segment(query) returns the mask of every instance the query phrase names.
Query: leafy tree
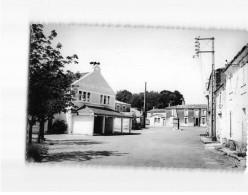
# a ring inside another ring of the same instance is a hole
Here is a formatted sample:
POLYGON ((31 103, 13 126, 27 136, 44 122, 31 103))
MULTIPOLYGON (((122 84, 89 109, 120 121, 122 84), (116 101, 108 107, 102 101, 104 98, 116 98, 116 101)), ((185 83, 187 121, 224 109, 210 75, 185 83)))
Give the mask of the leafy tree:
POLYGON ((144 102, 144 94, 142 93, 138 93, 140 94, 133 94, 132 100, 131 103, 131 107, 137 108, 138 110, 142 110, 144 102))
POLYGON ((47 38, 43 33, 43 25, 39 24, 31 24, 30 45, 30 52, 29 75, 28 98, 28 112, 29 134, 29 143, 33 142, 32 141, 32 126, 37 120, 40 124, 39 132, 38 141, 39 142, 44 140, 44 122, 54 115, 63 111, 65 112, 67 107, 71 105, 72 94, 70 92, 70 85, 73 80, 76 76, 70 71, 64 72, 63 68, 66 64, 77 63, 76 59, 78 59, 77 55, 67 56, 65 59, 61 54, 60 50, 62 46, 59 42, 54 49, 52 45, 52 40, 58 35, 54 29, 51 33, 47 38))
POLYGON ((147 109, 147 110, 151 110, 153 107, 157 107, 159 98, 159 93, 154 91, 149 91, 151 92, 147 92, 146 97, 147 105, 146 103, 147 109))
POLYGON ((118 91, 116 95, 116 99, 123 102, 128 103, 130 104, 132 100, 132 93, 127 90, 122 90, 118 91))

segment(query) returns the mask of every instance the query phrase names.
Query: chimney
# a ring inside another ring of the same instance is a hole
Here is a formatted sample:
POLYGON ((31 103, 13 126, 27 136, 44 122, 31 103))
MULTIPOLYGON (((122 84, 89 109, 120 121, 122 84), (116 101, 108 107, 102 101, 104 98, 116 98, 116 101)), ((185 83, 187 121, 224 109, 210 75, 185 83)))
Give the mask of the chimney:
POLYGON ((168 107, 170 107, 170 103, 169 102, 168 107))
POLYGON ((185 105, 185 101, 186 100, 182 99, 182 105, 185 105))

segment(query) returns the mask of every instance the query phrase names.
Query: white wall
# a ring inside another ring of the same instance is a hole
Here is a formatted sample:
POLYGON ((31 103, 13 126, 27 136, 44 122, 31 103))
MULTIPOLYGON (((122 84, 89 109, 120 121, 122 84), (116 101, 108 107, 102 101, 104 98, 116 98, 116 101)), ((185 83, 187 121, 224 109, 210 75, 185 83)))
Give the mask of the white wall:
POLYGON ((74 134, 78 134, 93 135, 94 116, 75 115, 73 115, 72 118, 72 133, 74 134))

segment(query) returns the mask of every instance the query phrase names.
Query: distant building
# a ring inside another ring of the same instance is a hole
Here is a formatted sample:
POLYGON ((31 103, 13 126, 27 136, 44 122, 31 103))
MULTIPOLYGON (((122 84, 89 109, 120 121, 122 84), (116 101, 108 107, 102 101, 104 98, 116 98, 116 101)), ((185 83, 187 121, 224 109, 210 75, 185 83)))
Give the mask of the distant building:
POLYGON ((161 126, 173 126, 173 118, 177 118, 178 116, 179 120, 180 126, 200 126, 205 127, 208 125, 206 124, 207 118, 207 105, 203 104, 190 104, 186 105, 182 105, 172 106, 162 109, 155 109, 148 111, 149 115, 150 125, 161 126))

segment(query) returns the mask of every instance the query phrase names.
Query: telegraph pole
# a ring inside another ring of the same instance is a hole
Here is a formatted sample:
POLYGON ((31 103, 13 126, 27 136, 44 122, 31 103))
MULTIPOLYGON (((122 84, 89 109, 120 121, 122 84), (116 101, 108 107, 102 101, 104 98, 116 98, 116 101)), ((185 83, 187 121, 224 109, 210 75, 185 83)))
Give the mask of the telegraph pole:
POLYGON ((194 57, 192 58, 199 57, 199 53, 212 53, 212 70, 211 75, 212 79, 211 80, 211 136, 213 141, 216 141, 215 124, 215 114, 216 110, 215 105, 215 93, 214 95, 215 89, 215 79, 216 81, 215 74, 215 59, 214 42, 215 38, 214 37, 208 38, 201 38, 199 37, 195 38, 195 40, 196 45, 194 46, 196 47, 195 52, 196 50, 196 55, 192 56, 194 57), (201 51, 200 48, 200 41, 204 41, 207 40, 211 40, 212 42, 212 50, 208 51, 201 51))
POLYGON ((144 129, 146 126, 146 87, 147 83, 145 81, 145 86, 144 99, 144 103, 143 112, 143 116, 144 120, 143 123, 144 129))

